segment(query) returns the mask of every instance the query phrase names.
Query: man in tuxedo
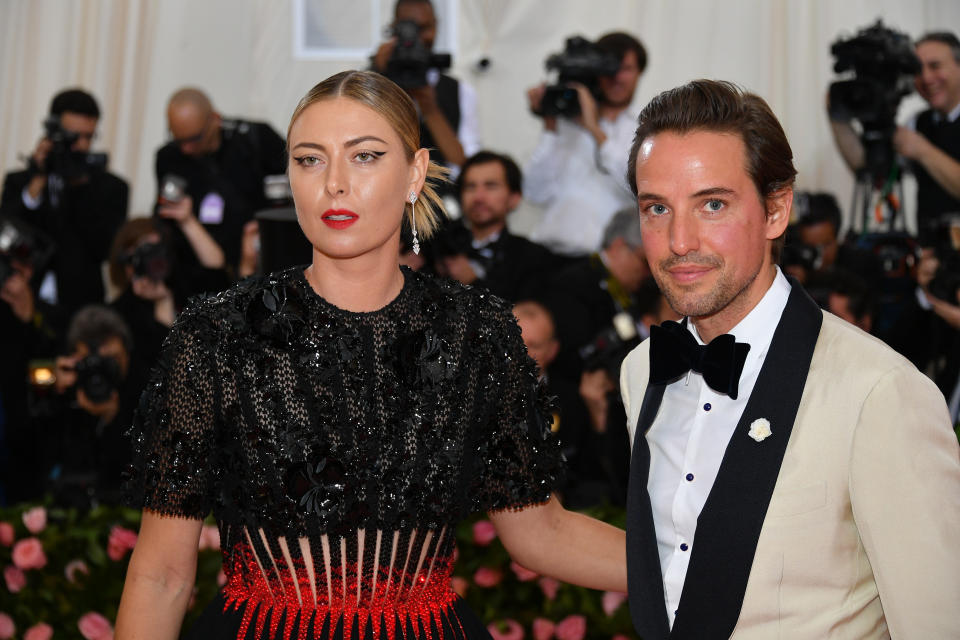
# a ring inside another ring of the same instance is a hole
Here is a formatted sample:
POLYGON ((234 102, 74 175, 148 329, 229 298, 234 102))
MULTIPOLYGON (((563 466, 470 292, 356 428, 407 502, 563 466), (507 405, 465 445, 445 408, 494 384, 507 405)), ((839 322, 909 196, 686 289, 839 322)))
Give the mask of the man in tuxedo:
POLYGON ((474 286, 481 287, 509 301, 535 296, 556 265, 556 257, 547 249, 509 231, 506 218, 520 204, 522 178, 518 165, 507 155, 484 150, 473 155, 464 162, 457 184, 464 217, 447 225, 438 235, 433 248, 437 255, 436 268, 440 274, 474 286))
POLYGON ((798 284, 788 281, 775 265, 781 237, 789 221, 795 172, 789 142, 765 101, 728 83, 700 80, 660 94, 642 111, 627 175, 639 204, 645 250, 653 274, 669 303, 686 320, 652 327, 651 336, 626 358, 621 373, 621 388, 633 442, 628 503, 627 546, 631 614, 638 632, 645 640, 668 638, 960 638, 960 621, 953 610, 960 598, 960 452, 939 390, 902 357, 864 332, 817 307, 798 284))

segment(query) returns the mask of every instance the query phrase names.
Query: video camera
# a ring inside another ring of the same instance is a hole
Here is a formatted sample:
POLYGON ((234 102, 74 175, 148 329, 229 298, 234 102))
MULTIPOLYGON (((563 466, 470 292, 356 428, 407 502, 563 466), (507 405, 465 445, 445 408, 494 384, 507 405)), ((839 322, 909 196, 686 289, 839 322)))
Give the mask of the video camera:
POLYGON ((433 54, 421 38, 419 25, 413 21, 398 21, 392 26, 391 33, 396 39, 396 45, 388 61, 383 74, 403 89, 413 89, 427 86, 427 71, 432 68, 443 70, 449 68, 451 64, 451 56, 447 54, 433 54))
POLYGON ((615 76, 620 67, 621 61, 615 54, 603 50, 593 43, 580 36, 575 36, 566 40, 565 49, 561 53, 550 55, 545 62, 546 70, 558 72, 557 83, 547 86, 539 111, 534 112, 540 116, 552 116, 575 117, 580 114, 580 105, 576 90, 567 84, 574 82, 582 84, 598 98, 599 90, 598 79, 603 76, 615 76))
POLYGON ((833 71, 840 73, 852 71, 853 78, 833 82, 829 88, 830 117, 838 121, 858 120, 862 126, 861 140, 865 151, 865 168, 875 182, 882 182, 889 174, 894 161, 892 138, 896 128, 895 117, 900 100, 913 91, 913 77, 922 69, 911 40, 906 34, 886 28, 880 19, 876 24, 861 30, 853 38, 835 40, 830 49, 836 60, 833 71))
POLYGON ((95 153, 73 150, 72 146, 78 141, 79 135, 63 128, 58 116, 49 116, 43 122, 46 137, 52 144, 42 168, 38 166, 31 160, 31 171, 48 175, 56 175, 68 181, 84 178, 92 174, 105 171, 109 156, 105 153, 95 153))

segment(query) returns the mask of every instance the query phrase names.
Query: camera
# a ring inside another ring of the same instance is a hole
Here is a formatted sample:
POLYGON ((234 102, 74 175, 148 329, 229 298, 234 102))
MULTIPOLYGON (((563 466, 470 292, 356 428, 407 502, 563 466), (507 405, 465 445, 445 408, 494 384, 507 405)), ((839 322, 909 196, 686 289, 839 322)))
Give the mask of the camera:
POLYGON ((433 54, 420 37, 420 26, 414 21, 398 21, 392 26, 391 33, 396 39, 396 45, 383 72, 385 76, 404 89, 413 89, 427 86, 427 71, 432 68, 441 70, 449 68, 451 63, 451 56, 447 54, 433 54))
POLYGON ((110 399, 113 392, 118 391, 122 377, 120 366, 116 359, 108 357, 103 357, 92 353, 79 361, 76 366, 77 381, 76 388, 83 391, 90 401, 97 404, 105 402, 110 399))
POLYGON ((557 83, 547 86, 539 111, 534 113, 541 116, 553 116, 574 117, 580 114, 579 98, 575 89, 566 85, 573 82, 582 84, 597 97, 599 93, 598 79, 603 76, 613 76, 617 74, 621 61, 615 54, 603 50, 593 43, 580 36, 575 36, 566 40, 565 48, 561 53, 550 55, 544 63, 548 71, 557 71, 557 83))
POLYGON ((134 277, 146 277, 158 283, 164 282, 170 274, 171 270, 170 260, 165 245, 161 243, 148 242, 140 245, 126 257, 125 262, 133 267, 134 277))
POLYGON ((42 170, 31 160, 31 170, 37 173, 44 173, 48 175, 56 175, 68 181, 85 178, 93 174, 105 171, 109 159, 106 153, 93 153, 73 150, 72 147, 79 138, 79 134, 63 129, 58 116, 50 116, 43 121, 46 139, 51 142, 51 148, 47 156, 42 170))
POLYGON ((187 181, 182 177, 172 174, 166 174, 162 181, 160 191, 160 197, 165 200, 172 203, 180 202, 186 195, 187 181))
POLYGON ((15 272, 14 262, 31 265, 36 272, 42 272, 55 250, 54 244, 45 234, 15 218, 0 215, 0 286, 15 272))
POLYGON ((884 180, 889 174, 894 161, 892 138, 896 128, 895 117, 901 99, 913 91, 913 76, 920 72, 921 67, 910 38, 906 34, 886 28, 879 19, 876 24, 861 30, 853 38, 836 40, 830 50, 836 61, 834 67, 836 73, 852 72, 853 78, 833 82, 829 88, 830 117, 838 121, 859 120, 863 129, 861 139, 864 147, 866 171, 878 182, 884 180))
POLYGON ((629 352, 641 342, 637 328, 637 319, 629 311, 621 311, 613 317, 611 325, 600 332, 592 341, 579 349, 579 354, 583 362, 583 369, 587 371, 606 370, 614 381, 619 379, 619 371, 622 362, 629 352))

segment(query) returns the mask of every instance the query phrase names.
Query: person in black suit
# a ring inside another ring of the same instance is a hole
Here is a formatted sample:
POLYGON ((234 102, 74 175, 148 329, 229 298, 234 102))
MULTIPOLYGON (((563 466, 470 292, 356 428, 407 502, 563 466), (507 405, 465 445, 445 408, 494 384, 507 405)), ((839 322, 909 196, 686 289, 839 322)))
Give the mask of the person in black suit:
POLYGON ((243 229, 256 212, 270 206, 264 190, 264 179, 268 176, 285 174, 286 168, 285 144, 275 130, 266 123, 224 118, 214 108, 209 98, 199 89, 187 87, 175 92, 168 103, 167 118, 172 140, 157 151, 156 174, 159 196, 155 214, 168 223, 173 241, 175 258, 188 278, 176 285, 178 299, 200 292, 224 289, 229 283, 223 270, 236 269, 240 260, 243 229))
POLYGON ((103 169, 104 157, 89 154, 100 116, 98 104, 92 95, 80 89, 66 89, 53 98, 45 125, 46 132, 34 151, 26 170, 8 173, 5 178, 0 202, 3 212, 42 232, 55 244, 49 272, 34 273, 36 287, 43 283, 42 298, 56 306, 64 319, 86 304, 104 302, 105 294, 101 268, 108 255, 113 236, 127 216, 129 188, 125 180, 103 169), (98 158, 102 163, 91 166, 90 161, 98 158))
POLYGON ((463 218, 447 225, 434 244, 436 271, 462 283, 482 287, 507 300, 514 301, 539 294, 543 283, 556 265, 556 257, 547 249, 522 237, 510 233, 506 224, 507 215, 522 201, 521 173, 517 164, 508 156, 490 151, 480 151, 465 162, 458 181, 463 218))

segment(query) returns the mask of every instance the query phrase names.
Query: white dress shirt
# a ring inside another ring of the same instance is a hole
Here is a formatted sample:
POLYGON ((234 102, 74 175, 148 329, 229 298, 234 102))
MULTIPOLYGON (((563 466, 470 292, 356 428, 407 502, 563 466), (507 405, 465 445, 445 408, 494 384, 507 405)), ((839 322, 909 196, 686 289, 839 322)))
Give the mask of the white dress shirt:
MULTIPOLYGON (((648 486, 664 583, 665 602, 671 627, 678 607, 695 539, 697 520, 715 481, 728 443, 734 432, 753 389, 791 290, 791 286, 778 267, 775 280, 762 299, 746 317, 729 332, 740 342, 749 343, 750 347, 740 378, 737 400, 715 391, 706 385, 701 374, 692 371, 666 388, 658 414, 646 435, 650 451, 648 486)), ((703 343, 691 321, 686 325, 699 343, 703 343)))
POLYGON ((625 109, 615 120, 599 119, 599 125, 607 138, 598 149, 594 138, 587 130, 565 118, 558 118, 556 132, 545 130, 524 169, 524 198, 544 207, 543 215, 529 238, 561 254, 572 255, 588 254, 599 250, 604 228, 613 214, 625 207, 636 206, 626 180, 627 162, 636 126, 635 115, 625 109))

